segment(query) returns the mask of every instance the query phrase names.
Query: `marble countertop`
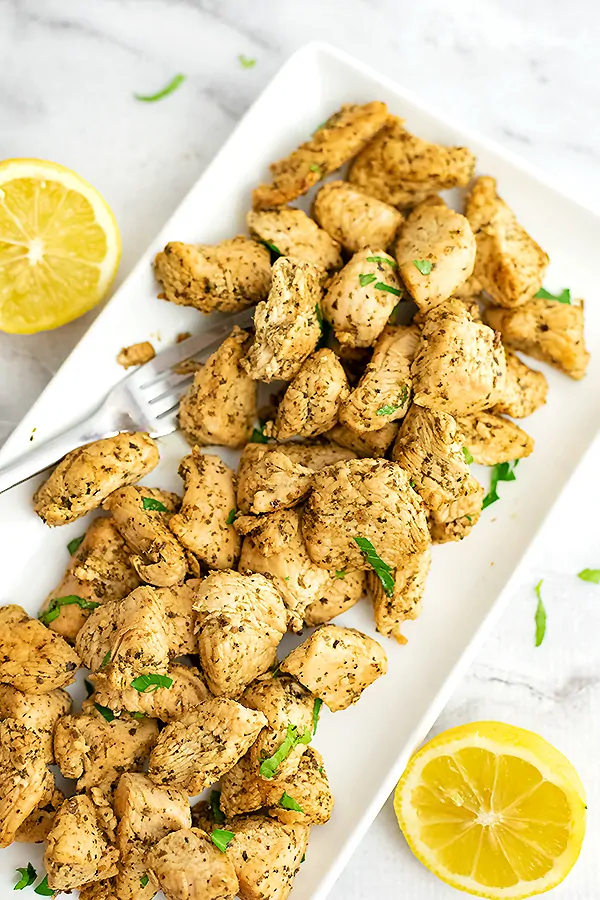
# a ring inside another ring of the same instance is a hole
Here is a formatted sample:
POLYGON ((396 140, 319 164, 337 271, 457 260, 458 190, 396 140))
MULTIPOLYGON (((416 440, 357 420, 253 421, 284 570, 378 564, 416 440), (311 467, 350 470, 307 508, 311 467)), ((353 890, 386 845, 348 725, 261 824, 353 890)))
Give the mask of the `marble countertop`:
MULTIPOLYGON (((290 53, 306 41, 320 37, 373 64, 452 116, 522 154, 546 171, 577 199, 600 208, 600 58, 597 45, 600 5, 591 0, 454 0, 279 0, 43 0, 0 0, 0 54, 4 71, 0 87, 0 157, 36 156, 56 160, 79 171, 104 193, 118 218, 124 246, 120 283, 259 92, 290 53), (133 91, 150 92, 164 85, 177 71, 187 74, 186 86, 158 106, 132 103, 133 91), (240 53, 257 60, 255 67, 244 70, 237 61, 240 53)), ((600 566, 597 528, 591 513, 600 503, 597 467, 591 459, 546 527, 543 540, 511 605, 436 724, 435 731, 466 721, 492 717, 539 731, 567 754, 579 770, 589 793, 590 824, 582 859, 568 880, 553 896, 578 900, 596 898, 598 863, 592 848, 600 842, 597 748, 600 744, 600 659, 588 635, 600 633, 600 588, 573 577, 581 568, 600 566), (534 584, 542 577, 548 617, 548 637, 539 649, 534 648, 534 584)), ((413 900, 447 900, 458 895, 435 879, 412 857, 397 830, 392 807, 388 801, 331 893, 332 900, 409 897, 413 900)), ((93 319, 93 313, 57 331, 29 337, 0 335, 0 442, 9 434, 93 319)))

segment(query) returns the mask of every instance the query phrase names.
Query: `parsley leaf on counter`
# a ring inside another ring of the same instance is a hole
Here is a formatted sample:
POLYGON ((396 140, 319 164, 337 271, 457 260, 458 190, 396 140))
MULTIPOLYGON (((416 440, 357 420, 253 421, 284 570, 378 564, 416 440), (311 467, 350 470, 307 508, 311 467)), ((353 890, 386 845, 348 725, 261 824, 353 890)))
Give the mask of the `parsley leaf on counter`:
POLYGON ((360 286, 363 287, 369 285, 377 280, 377 276, 373 274, 359 274, 359 278, 360 286))
POLYGON ((37 872, 29 861, 26 868, 17 868, 16 872, 19 872, 21 876, 19 880, 14 886, 13 890, 21 890, 33 884, 37 876, 37 872))
POLYGON ((164 88, 152 95, 148 95, 134 94, 135 99, 144 102, 154 102, 162 99, 175 91, 185 80, 186 75, 180 74, 176 74, 172 79, 164 88))
POLYGON ((48 878, 47 874, 44 878, 37 886, 34 890, 35 893, 42 896, 54 896, 55 891, 48 886, 48 878))
POLYGON ((235 836, 234 833, 226 830, 218 829, 214 829, 210 835, 214 844, 221 852, 225 852, 229 844, 235 836))
POLYGON ((431 261, 422 259, 424 260, 413 260, 414 266, 418 269, 421 274, 426 275, 430 274, 434 266, 434 265, 431 261))
POLYGON ((539 647, 544 639, 546 631, 546 612, 541 595, 541 587, 544 580, 540 580, 534 589, 538 600, 535 615, 535 624, 536 628, 535 637, 535 646, 539 647))
POLYGON ((288 794, 284 791, 278 805, 283 808, 289 810, 295 811, 303 813, 304 812, 298 803, 288 794))
POLYGON ((253 68, 256 64, 257 60, 254 58, 249 58, 242 54, 238 55, 238 60, 242 68, 247 69, 253 68))
POLYGON ((363 537, 353 537, 354 540, 360 549, 380 580, 387 596, 392 596, 394 588, 393 568, 379 557, 372 543, 367 539, 363 537))
POLYGON ((73 539, 67 544, 68 553, 72 556, 77 550, 85 538, 85 534, 73 539))
POLYGON ((544 288, 541 288, 534 296, 539 299, 546 299, 556 301, 565 304, 571 304, 571 291, 567 288, 563 289, 557 296, 549 292, 544 288))
POLYGON ((490 490, 483 500, 482 509, 486 509, 490 505, 500 499, 497 490, 497 486, 500 481, 513 481, 517 479, 514 470, 518 463, 518 459, 513 462, 506 462, 494 465, 492 468, 490 490))
POLYGON ((586 568, 579 572, 577 577, 584 581, 596 584, 600 584, 600 569, 588 569, 586 568))
POLYGON ((144 497, 142 502, 144 510, 152 510, 162 512, 168 512, 168 508, 164 504, 157 500, 153 498, 149 497, 144 497))
POLYGON ((146 674, 137 677, 131 682, 131 686, 141 693, 153 692, 161 687, 170 688, 174 681, 168 676, 157 674, 146 674))
POLYGON ((51 601, 48 609, 39 615, 39 620, 44 624, 48 624, 57 619, 63 606, 77 604, 82 609, 87 609, 92 610, 101 605, 98 602, 85 600, 85 599, 76 595, 68 595, 63 597, 55 598, 51 601))
POLYGON ((266 778, 270 779, 274 777, 280 764, 284 761, 298 744, 309 744, 311 740, 312 736, 310 729, 306 730, 303 735, 299 734, 297 726, 288 723, 286 736, 273 755, 267 758, 262 761, 259 770, 261 775, 266 778))

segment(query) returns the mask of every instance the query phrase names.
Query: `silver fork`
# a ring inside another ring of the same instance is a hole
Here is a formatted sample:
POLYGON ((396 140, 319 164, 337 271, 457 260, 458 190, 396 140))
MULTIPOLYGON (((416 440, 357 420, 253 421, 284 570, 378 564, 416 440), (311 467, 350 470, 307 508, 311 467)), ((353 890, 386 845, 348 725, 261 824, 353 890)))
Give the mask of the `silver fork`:
POLYGON ((154 359, 136 369, 120 381, 108 394, 100 406, 87 418, 55 437, 43 443, 6 466, 0 468, 0 493, 30 478, 58 462, 70 451, 92 441, 113 436, 124 431, 145 431, 155 438, 166 436, 178 428, 177 411, 180 398, 193 377, 193 372, 179 375, 173 368, 187 359, 206 356, 227 336, 235 325, 246 327, 252 323, 252 309, 222 320, 199 334, 158 353, 154 359))

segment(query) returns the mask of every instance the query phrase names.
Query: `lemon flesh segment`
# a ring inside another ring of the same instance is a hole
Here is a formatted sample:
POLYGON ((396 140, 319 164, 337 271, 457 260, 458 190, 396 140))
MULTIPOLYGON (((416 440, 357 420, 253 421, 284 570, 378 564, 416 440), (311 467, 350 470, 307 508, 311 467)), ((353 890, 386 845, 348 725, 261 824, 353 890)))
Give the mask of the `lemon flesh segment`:
POLYGON ((57 327, 78 317, 96 305, 105 295, 117 271, 121 249, 119 231, 111 210, 98 192, 72 171, 56 164, 37 160, 9 160, 0 164, 0 329, 12 333, 32 333, 57 327))
POLYGON ((577 860, 585 832, 586 811, 584 790, 576 771, 562 754, 539 736, 525 730, 494 722, 480 722, 451 729, 436 737, 413 757, 396 788, 394 804, 400 826, 413 852, 433 873, 455 888, 486 898, 526 898, 549 890, 561 882, 577 860))

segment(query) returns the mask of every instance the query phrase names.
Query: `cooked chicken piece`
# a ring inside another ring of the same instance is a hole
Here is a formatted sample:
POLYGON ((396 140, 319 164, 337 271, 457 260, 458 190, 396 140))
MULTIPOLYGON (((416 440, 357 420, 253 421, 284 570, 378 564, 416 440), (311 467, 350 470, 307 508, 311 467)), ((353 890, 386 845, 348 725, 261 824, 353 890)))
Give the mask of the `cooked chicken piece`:
POLYGON ((124 710, 158 719, 164 722, 176 721, 186 712, 196 707, 211 696, 200 670, 189 666, 172 663, 167 674, 173 680, 170 688, 161 688, 148 693, 142 693, 131 686, 120 692, 106 688, 106 681, 101 672, 97 675, 91 675, 90 679, 96 686, 95 701, 116 713, 124 710))
POLYGON ((46 764, 46 752, 42 738, 15 719, 8 718, 0 722, 0 847, 7 847, 15 838, 16 833, 34 810, 45 805, 51 800, 54 790, 54 778, 46 764))
POLYGON ((126 369, 135 366, 144 364, 154 358, 156 354, 153 345, 148 341, 144 341, 122 348, 117 357, 117 362, 126 369))
POLYGON ((320 188, 314 200, 313 212, 318 224, 348 251, 354 254, 367 246, 389 247, 403 219, 402 215, 392 206, 362 192, 347 182, 339 180, 326 183, 320 188))
POLYGON ((347 398, 349 391, 346 375, 342 366, 333 351, 328 349, 321 349, 309 356, 287 389, 278 407, 275 422, 267 425, 265 433, 281 441, 297 436, 308 437, 320 435, 333 427, 337 420, 339 406, 347 398))
POLYGON ((255 337, 246 357, 241 363, 243 369, 256 381, 269 382, 280 379, 289 381, 298 373, 304 361, 314 350, 321 336, 321 329, 319 307, 323 292, 322 286, 324 270, 310 263, 291 258, 281 257, 273 264, 271 289, 266 301, 258 305, 254 318, 255 337))
POLYGON ((280 664, 281 671, 291 674, 325 703, 332 712, 345 709, 358 700, 365 689, 387 671, 387 656, 382 646, 377 641, 357 630, 328 624, 316 629, 310 637, 292 651, 280 664))
POLYGON ((473 320, 462 301, 452 299, 440 304, 427 314, 421 334, 421 344, 412 366, 414 402, 420 406, 460 415, 467 415, 493 406, 501 397, 506 385, 506 360, 500 336, 490 328, 473 320))
POLYGON ((56 787, 49 800, 45 801, 34 809, 19 828, 14 836, 15 842, 30 843, 44 843, 47 839, 48 835, 52 828, 57 811, 64 801, 64 794, 56 787))
POLYGON ((383 457, 397 435, 400 422, 390 422, 376 431, 364 432, 360 435, 355 431, 347 426, 339 423, 324 436, 337 444, 352 451, 355 456, 368 459, 383 457))
POLYGON ((55 891, 68 891, 90 882, 111 877, 115 874, 118 855, 116 848, 111 847, 103 831, 97 821, 93 802, 86 794, 80 794, 65 800, 56 815, 53 826, 48 836, 48 844, 43 858, 48 877, 48 885, 55 891))
POLYGON ((294 878, 298 871, 308 843, 309 828, 304 824, 283 825, 268 816, 257 814, 237 817, 227 822, 227 828, 236 834, 227 850, 227 856, 233 863, 239 883, 238 894, 240 900, 286 900, 292 888, 294 878))
POLYGON ((584 306, 582 301, 576 304, 569 304, 543 299, 533 299, 515 309, 507 310, 500 307, 488 307, 484 313, 484 321, 491 327, 498 330, 507 346, 550 364, 576 380, 583 378, 589 361, 590 355, 585 346, 584 335, 584 306))
POLYGON ((462 540, 467 536, 480 517, 485 491, 482 485, 471 477, 464 486, 464 494, 457 499, 431 513, 430 520, 430 530, 432 542, 439 543, 462 540))
POLYGON ((167 900, 233 900, 238 891, 238 882, 230 855, 222 852, 217 848, 206 833, 197 829, 183 829, 172 832, 160 840, 150 851, 147 856, 147 865, 149 870, 155 877, 167 900))
POLYGON ((108 495, 119 488, 136 482, 155 468, 159 460, 159 452, 155 443, 147 434, 122 432, 114 437, 96 441, 83 446, 67 454, 34 496, 34 509, 47 525, 56 526, 68 523, 99 507, 108 495))
POLYGON ((410 367, 421 334, 416 326, 395 326, 387 325, 374 346, 373 355, 358 385, 341 406, 339 416, 340 424, 346 426, 359 434, 379 431, 392 422, 402 418, 408 409, 411 391, 411 383, 410 367))
POLYGON ((430 143, 413 135, 404 129, 402 119, 389 116, 385 126, 356 158, 350 168, 348 178, 357 188, 394 206, 412 206, 443 190, 455 187, 465 187, 469 182, 474 171, 475 159, 470 151, 463 147, 448 147, 430 143))
POLYGON ((465 446, 470 453, 475 463, 491 466, 501 463, 529 456, 533 452, 534 446, 534 440, 524 431, 508 419, 492 413, 482 412, 474 415, 457 418, 457 425, 460 432, 465 446))
MULTIPOLYGON (((258 773, 263 760, 273 756, 285 740, 289 725, 295 726, 300 736, 313 734, 315 699, 313 695, 289 676, 274 676, 269 673, 248 686, 240 698, 240 702, 246 706, 263 714, 267 721, 257 740, 250 748, 249 754, 258 773)), ((276 776, 278 780, 292 777, 298 768, 302 756, 308 745, 300 743, 277 765, 276 776)))
POLYGON ((361 570, 353 570, 341 569, 329 574, 329 582, 326 586, 322 596, 312 601, 306 609, 304 615, 304 624, 309 627, 314 627, 328 622, 354 606, 363 596, 365 592, 366 578, 367 573, 361 570))
MULTIPOLYGON (((121 599, 137 587, 141 581, 130 563, 130 552, 111 518, 100 517, 91 522, 81 544, 74 552, 59 585, 48 595, 41 612, 47 611, 54 599, 70 596, 76 596, 88 601, 101 604, 109 600, 121 599)), ((57 618, 47 623, 49 628, 69 641, 74 642, 76 635, 90 613, 90 609, 83 609, 76 603, 58 606, 59 614, 57 618)))
POLYGON ((336 337, 342 346, 365 347, 373 345, 385 327, 392 312, 402 295, 400 284, 396 271, 397 266, 395 260, 383 250, 373 250, 368 247, 355 254, 342 270, 333 279, 322 301, 323 316, 332 324, 336 337))
POLYGON ((316 130, 309 141, 302 144, 287 157, 274 163, 270 167, 273 178, 272 184, 261 184, 253 193, 253 209, 266 209, 284 205, 304 194, 317 182, 340 167, 359 152, 383 126, 388 116, 386 104, 376 101, 362 105, 344 105, 316 130))
POLYGON ((197 613, 198 646, 201 662, 210 690, 216 695, 234 699, 240 695, 246 686, 270 667, 275 660, 277 647, 287 629, 288 614, 282 597, 269 580, 260 574, 246 575, 229 571, 211 573, 202 583, 198 590, 194 607, 197 613))
POLYGON ((247 225, 252 236, 261 241, 280 255, 286 257, 291 257, 319 266, 328 271, 336 270, 342 267, 343 263, 339 243, 300 209, 285 207, 260 211, 250 211, 247 216, 247 225))
POLYGON ((73 649, 59 636, 50 631, 39 621, 31 618, 20 606, 14 605, 0 606, 0 645, 2 652, 0 659, 0 681, 28 694, 43 694, 67 685, 74 681, 76 671, 80 664, 80 659, 73 649))
POLYGON ((172 241, 156 256, 154 267, 156 277, 164 290, 158 297, 180 305, 191 306, 207 314, 215 310, 226 312, 240 311, 264 299, 268 292, 270 283, 270 254, 264 246, 245 236, 238 236, 215 245, 195 245, 172 241))
POLYGON ((532 369, 528 366, 514 353, 509 350, 505 349, 505 353, 507 364, 507 376, 504 391, 492 411, 498 414, 504 413, 514 418, 523 418, 528 416, 545 404, 548 390, 548 383, 543 373, 532 369))
POLYGON ((414 208, 404 223, 395 246, 395 255, 403 282, 421 311, 427 312, 451 296, 458 287, 463 284, 472 273, 475 264, 476 242, 468 219, 448 207, 441 201, 433 203, 425 201, 414 208))
POLYGON ((477 241, 477 252, 474 274, 482 288, 501 306, 511 308, 532 299, 542 286, 544 274, 549 262, 548 256, 521 226, 512 211, 496 193, 496 179, 484 175, 476 180, 466 202, 466 213, 477 241))
POLYGON ((155 592, 169 623, 169 652, 172 657, 196 653, 197 645, 195 634, 196 615, 193 609, 193 605, 197 583, 197 579, 190 579, 186 583, 163 588, 157 588, 155 592))
POLYGON ((191 796, 199 793, 208 786, 219 780, 222 774, 230 769, 257 739, 259 733, 267 723, 267 717, 261 713, 252 711, 234 700, 214 697, 185 714, 179 720, 168 725, 161 731, 159 738, 150 755, 148 774, 151 780, 158 784, 176 787, 187 792, 191 796))
POLYGON ((71 707, 71 697, 67 692, 61 689, 56 689, 43 694, 26 694, 7 684, 0 684, 0 719, 12 718, 36 734, 40 739, 45 760, 49 764, 54 763, 53 742, 53 735, 55 726, 60 717, 66 715, 71 707))
POLYGON ((148 489, 142 486, 128 486, 115 491, 104 501, 104 508, 111 511, 116 526, 132 552, 131 563, 142 580, 158 586, 169 586, 183 581, 188 569, 184 548, 169 529, 163 510, 159 510, 153 505, 156 501, 148 493, 148 489))
MULTIPOLYGON (((226 817, 257 811, 266 805, 266 797, 271 792, 273 785, 260 776, 256 762, 248 751, 227 773, 222 776, 220 783, 219 808, 226 817)), ((210 805, 201 801, 192 807, 192 819, 196 827, 201 827, 208 831, 213 827, 214 815, 210 805)), ((279 780, 275 785, 279 788, 279 780)))
POLYGON ((427 576, 430 568, 431 554, 429 548, 424 551, 406 556, 395 569, 393 594, 388 595, 384 589, 381 581, 374 571, 367 574, 367 584, 369 593, 373 602, 375 620, 377 629, 382 635, 394 637, 401 644, 406 643, 406 639, 402 634, 401 628, 404 621, 414 619, 419 615, 427 576))
POLYGON ((144 675, 167 675, 169 658, 173 637, 170 623, 159 597, 153 588, 145 585, 137 588, 124 600, 106 603, 93 612, 77 636, 76 646, 86 666, 99 675, 96 684, 119 691, 127 689, 134 680, 144 675))
POLYGON ((114 795, 114 809, 119 822, 117 830, 117 845, 122 863, 127 864, 134 858, 140 858, 153 844, 172 831, 191 827, 191 816, 187 795, 175 788, 159 787, 144 774, 127 772, 121 776, 114 795))
POLYGON ((56 761, 64 777, 78 779, 76 789, 80 792, 96 786, 108 793, 124 770, 140 770, 147 755, 158 737, 157 721, 145 717, 139 720, 129 715, 115 717, 103 707, 91 702, 84 704, 83 714, 65 716, 60 719, 55 729, 54 746, 56 761))
POLYGON ((371 566, 355 539, 367 539, 381 560, 393 568, 404 554, 423 550, 429 545, 429 535, 425 513, 422 503, 409 484, 409 477, 403 469, 395 463, 384 460, 365 459, 338 463, 315 474, 313 490, 308 499, 302 522, 302 530, 310 558, 321 567, 332 569, 353 568, 368 570, 371 566))
POLYGON ((240 539, 230 520, 236 509, 236 484, 235 473, 216 455, 202 453, 198 447, 194 447, 191 454, 181 461, 178 472, 186 484, 181 511, 170 519, 169 527, 181 544, 209 567, 221 569, 231 568, 236 564, 240 550, 240 539))

